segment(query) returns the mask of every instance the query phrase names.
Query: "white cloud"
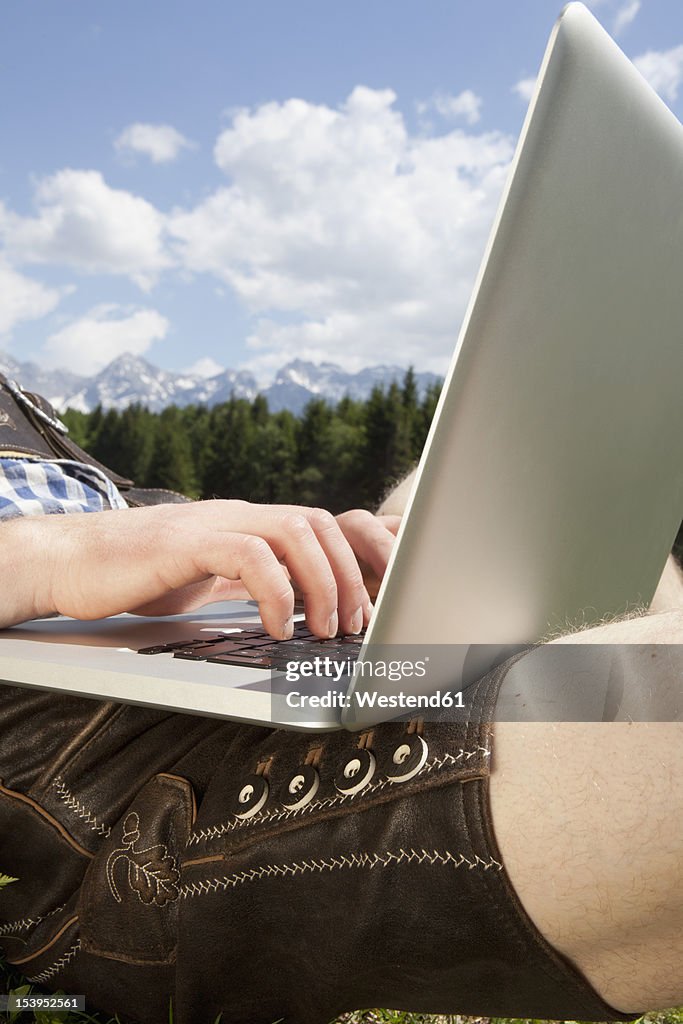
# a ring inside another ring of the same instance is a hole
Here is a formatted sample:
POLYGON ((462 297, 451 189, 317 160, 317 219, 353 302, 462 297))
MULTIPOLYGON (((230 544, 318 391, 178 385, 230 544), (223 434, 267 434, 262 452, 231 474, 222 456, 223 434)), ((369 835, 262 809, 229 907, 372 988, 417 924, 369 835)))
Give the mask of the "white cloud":
POLYGON ((64 367, 72 368, 85 375, 96 373, 118 356, 126 352, 141 356, 149 349, 153 342, 164 338, 170 326, 169 321, 154 309, 141 309, 132 312, 112 304, 103 304, 92 309, 81 318, 67 325, 57 332, 49 336, 43 348, 43 364, 49 368, 64 367))
POLYGON ((353 370, 371 362, 413 362, 443 370, 455 339, 512 154, 512 139, 499 133, 472 134, 458 129, 435 138, 411 137, 401 114, 394 107, 395 93, 357 87, 339 110, 294 99, 234 113, 231 126, 217 138, 215 159, 230 181, 193 209, 173 211, 168 228, 176 240, 178 258, 189 271, 210 273, 230 285, 257 318, 249 343, 255 354, 254 368, 276 365, 296 352, 301 358, 332 359, 353 370))
MULTIPOLYGON (((357 87, 339 109, 295 99, 237 111, 215 144, 215 159, 228 180, 195 207, 165 215, 141 197, 109 186, 99 172, 65 169, 37 183, 33 217, 0 210, 0 228, 13 264, 52 262, 92 273, 123 275, 149 289, 165 269, 176 266, 185 275, 208 274, 235 293, 255 319, 249 341, 257 373, 296 354, 316 360, 333 359, 354 370, 372 361, 413 362, 442 371, 450 354, 512 154, 513 140, 498 132, 476 133, 466 127, 435 136, 411 135, 390 91, 357 87)), ((141 353, 168 331, 168 322, 157 311, 101 306, 52 334, 45 347, 48 360, 93 372, 125 350, 141 353)), ((481 100, 468 90, 456 97, 434 97, 433 109, 474 122, 481 100)), ((217 363, 197 372, 219 372, 217 363)))
POLYGON ((207 356, 199 359, 190 366, 185 369, 185 373, 199 376, 207 379, 222 372, 226 368, 211 357, 207 356))
POLYGON ((428 101, 417 104, 418 113, 423 114, 433 109, 444 119, 454 119, 462 116, 470 125, 480 121, 483 99, 470 90, 466 90, 455 96, 447 93, 437 93, 428 101))
POLYGON ((618 36, 628 25, 632 23, 639 11, 641 6, 641 0, 627 0, 618 10, 615 17, 613 25, 613 33, 618 36))
POLYGON ((536 77, 530 77, 518 81, 512 88, 512 91, 516 93, 520 98, 526 102, 530 101, 536 85, 536 77))
POLYGON ((90 273, 109 273, 129 276, 144 290, 152 286, 161 270, 169 264, 163 241, 164 218, 149 202, 126 191, 110 188, 98 171, 65 169, 39 182, 35 193, 36 217, 25 217, 6 211, 0 219, 0 233, 14 262, 65 264, 90 273))
POLYGON ((683 78, 683 44, 666 51, 649 51, 634 59, 633 63, 656 91, 664 98, 672 102, 677 99, 679 87, 683 78))
POLYGON ((23 275, 12 268, 2 256, 0 256, 0 335, 9 334, 18 323, 28 320, 40 319, 55 310, 60 300, 64 290, 47 287, 41 283, 23 275))
POLYGON ((139 153, 148 157, 155 163, 164 163, 171 162, 177 159, 183 149, 192 149, 195 145, 172 126, 164 124, 134 123, 125 128, 116 139, 114 144, 117 150, 126 153, 139 153))

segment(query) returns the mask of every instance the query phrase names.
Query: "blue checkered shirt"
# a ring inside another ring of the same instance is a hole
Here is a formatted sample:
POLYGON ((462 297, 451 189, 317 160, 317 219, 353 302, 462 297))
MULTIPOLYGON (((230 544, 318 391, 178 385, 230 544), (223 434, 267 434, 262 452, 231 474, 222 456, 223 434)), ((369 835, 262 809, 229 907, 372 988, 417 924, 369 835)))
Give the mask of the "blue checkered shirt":
POLYGON ((28 457, 4 457, 0 454, 0 521, 26 515, 59 514, 102 511, 110 509, 125 509, 127 505, 116 487, 103 472, 93 467, 69 460, 42 461, 28 457))

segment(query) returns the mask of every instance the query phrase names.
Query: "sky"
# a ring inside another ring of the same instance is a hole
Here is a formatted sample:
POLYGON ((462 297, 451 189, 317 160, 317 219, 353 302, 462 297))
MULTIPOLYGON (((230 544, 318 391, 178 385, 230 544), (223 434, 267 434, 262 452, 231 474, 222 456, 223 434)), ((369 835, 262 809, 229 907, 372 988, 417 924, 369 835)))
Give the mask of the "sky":
MULTIPOLYGON (((140 355, 167 369, 213 374, 223 368, 250 369, 264 385, 280 366, 294 358, 335 362, 351 372, 382 362, 442 373, 448 365, 550 30, 562 4, 554 0, 240 0, 116 0, 5 0, 0 6, 0 82, 4 143, 0 149, 0 349, 17 358, 92 375, 125 351, 140 355)), ((678 0, 591 0, 589 7, 679 118, 683 115, 683 4, 678 0)))

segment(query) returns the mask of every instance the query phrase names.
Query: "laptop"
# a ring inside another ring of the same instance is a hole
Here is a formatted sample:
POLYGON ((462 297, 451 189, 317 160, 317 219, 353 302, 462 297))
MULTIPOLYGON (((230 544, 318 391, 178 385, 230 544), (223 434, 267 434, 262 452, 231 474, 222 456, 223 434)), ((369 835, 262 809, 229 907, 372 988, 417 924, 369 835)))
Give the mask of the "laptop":
POLYGON ((430 671, 392 678, 371 672, 321 673, 330 698, 325 706, 310 677, 289 669, 283 642, 277 667, 187 657, 255 628, 256 606, 229 604, 159 621, 126 615, 88 624, 66 619, 35 621, 0 632, 0 679, 20 684, 253 722, 317 729, 365 728, 394 714, 390 699, 400 693, 427 700, 440 692, 462 697, 467 685, 518 646, 649 605, 683 514, 683 473, 680 468, 680 443, 683 436, 683 291, 680 282, 683 259, 683 128, 585 7, 571 2, 563 10, 551 34, 507 182, 370 626, 362 643, 347 639, 349 665, 380 665, 382 652, 399 652, 393 661, 430 662, 430 671), (302 709, 290 707, 292 693, 319 696, 302 709))

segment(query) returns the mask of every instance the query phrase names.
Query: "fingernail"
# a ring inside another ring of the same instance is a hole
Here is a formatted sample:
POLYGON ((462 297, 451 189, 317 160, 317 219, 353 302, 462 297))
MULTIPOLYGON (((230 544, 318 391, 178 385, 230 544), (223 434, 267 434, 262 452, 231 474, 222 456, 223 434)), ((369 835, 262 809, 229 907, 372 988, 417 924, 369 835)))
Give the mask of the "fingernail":
POLYGON ((374 611, 374 605, 369 599, 364 607, 364 612, 368 620, 372 615, 374 611))
POLYGON ((362 628, 363 620, 363 608, 359 607, 353 614, 350 621, 350 631, 354 634, 358 634, 362 628))
POLYGON ((328 629, 328 637, 332 638, 337 635, 338 627, 338 615, 336 611, 335 611, 329 620, 328 629))
POLYGON ((283 628, 282 635, 282 639, 285 640, 291 639, 293 635, 294 626, 293 617, 289 617, 285 622, 283 628))

